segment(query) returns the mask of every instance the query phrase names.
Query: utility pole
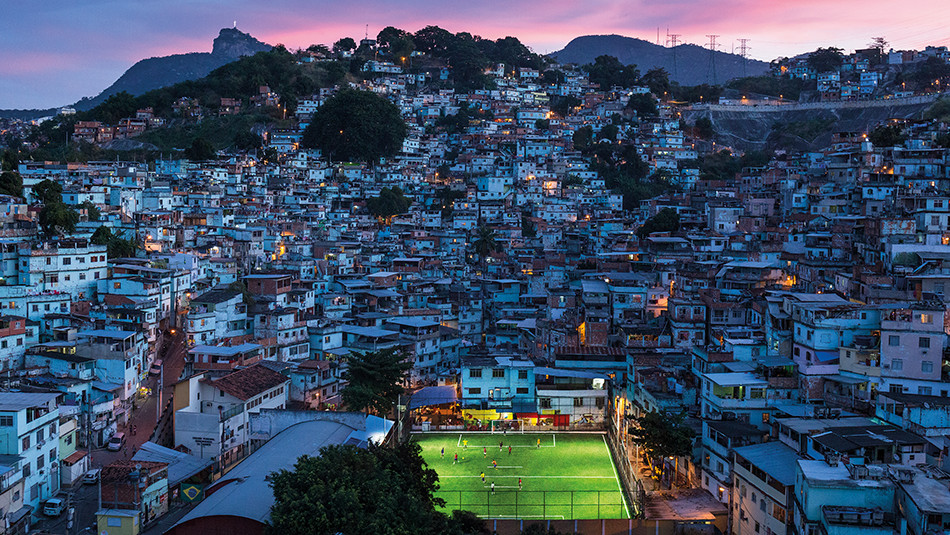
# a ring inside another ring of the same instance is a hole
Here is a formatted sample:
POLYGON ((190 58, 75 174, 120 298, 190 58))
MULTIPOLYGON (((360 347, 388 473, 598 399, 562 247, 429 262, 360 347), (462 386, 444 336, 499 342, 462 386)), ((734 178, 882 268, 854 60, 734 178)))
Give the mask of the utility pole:
POLYGON ((715 62, 715 54, 717 50, 717 40, 720 35, 712 34, 707 34, 706 37, 710 40, 707 44, 710 50, 709 59, 709 65, 706 78, 711 79, 712 85, 717 85, 717 78, 715 62))
POLYGON ((680 40, 681 34, 670 34, 668 29, 667 31, 667 46, 671 47, 672 55, 672 62, 673 78, 675 79, 677 72, 676 47, 680 44, 680 40))
POLYGON ((743 76, 746 76, 746 68, 748 61, 748 53, 750 49, 748 42, 752 39, 746 38, 738 38, 739 44, 739 55, 743 58, 742 65, 743 72, 743 76))

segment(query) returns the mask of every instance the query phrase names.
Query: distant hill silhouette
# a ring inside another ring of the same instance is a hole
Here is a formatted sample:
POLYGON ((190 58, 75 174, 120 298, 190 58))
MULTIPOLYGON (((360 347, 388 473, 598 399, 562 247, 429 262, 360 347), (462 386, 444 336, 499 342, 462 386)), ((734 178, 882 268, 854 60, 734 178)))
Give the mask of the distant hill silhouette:
POLYGON ((622 64, 636 64, 642 73, 654 67, 663 67, 670 75, 670 79, 684 85, 723 83, 732 78, 761 75, 768 70, 770 64, 757 60, 746 60, 738 55, 715 51, 715 67, 716 75, 714 81, 710 68, 710 50, 691 44, 678 45, 675 49, 676 66, 674 70, 674 49, 656 45, 645 40, 617 35, 590 35, 575 38, 561 50, 549 55, 561 63, 589 64, 600 55, 615 56, 622 64))
POLYGON ((213 70, 246 55, 252 55, 258 52, 270 50, 270 46, 237 29, 225 28, 220 31, 218 37, 214 39, 211 53, 197 52, 144 59, 136 63, 130 68, 115 82, 96 97, 79 101, 75 106, 77 110, 83 111, 93 108, 111 95, 124 91, 136 96, 151 90, 190 80, 203 78, 213 70))
MULTIPOLYGON (((109 96, 124 91, 136 96, 158 88, 169 86, 181 82, 203 78, 215 69, 247 55, 252 55, 258 52, 270 50, 271 46, 260 41, 248 34, 232 28, 226 28, 221 30, 213 42, 212 52, 196 52, 144 59, 137 62, 111 85, 95 97, 83 99, 72 105, 79 111, 86 111, 105 101, 109 96)), ((0 117, 34 118, 55 114, 59 108, 52 108, 47 110, 0 110, 0 117)))

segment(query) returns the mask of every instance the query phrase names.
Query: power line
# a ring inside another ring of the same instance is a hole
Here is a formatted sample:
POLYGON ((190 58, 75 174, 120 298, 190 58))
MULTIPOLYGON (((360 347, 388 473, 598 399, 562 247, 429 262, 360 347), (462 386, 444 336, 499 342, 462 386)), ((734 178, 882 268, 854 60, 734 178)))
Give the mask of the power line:
POLYGON ((714 34, 707 34, 706 37, 710 40, 707 44, 710 50, 709 59, 709 65, 707 73, 707 79, 711 79, 713 85, 717 85, 717 78, 715 61, 715 57, 717 49, 717 39, 721 36, 714 34))

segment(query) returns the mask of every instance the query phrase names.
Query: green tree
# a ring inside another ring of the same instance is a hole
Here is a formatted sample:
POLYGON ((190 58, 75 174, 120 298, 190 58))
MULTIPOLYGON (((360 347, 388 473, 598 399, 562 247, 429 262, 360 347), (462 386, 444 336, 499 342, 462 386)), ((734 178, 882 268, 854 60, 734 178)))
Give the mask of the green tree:
POLYGON ((0 171, 18 171, 19 161, 19 157, 17 151, 13 149, 8 149, 3 151, 3 153, 0 157, 0 171))
POLYGON ((530 213, 524 212, 521 217, 521 223, 522 233, 523 237, 528 238, 533 238, 537 236, 537 227, 530 217, 530 213))
POLYGON ((22 197, 23 189, 23 183, 21 175, 16 171, 2 171, 0 174, 0 194, 8 195, 16 197, 22 197))
POLYGON ((488 256, 492 253, 499 250, 499 246, 496 235, 494 230, 489 227, 483 225, 478 227, 473 242, 473 247, 475 252, 479 257, 484 266, 488 256))
POLYGON ((65 234, 69 234, 75 231, 75 227, 79 220, 79 214, 61 202, 44 205, 39 215, 39 223, 44 234, 48 237, 65 234))
POLYGON ((580 105, 581 101, 576 97, 569 95, 553 95, 551 99, 551 110, 558 114, 561 118, 569 116, 574 108, 580 105))
POLYGON ((711 120, 707 117, 699 117, 695 123, 695 133, 700 139, 710 140, 714 137, 715 131, 711 120))
POLYGON ((405 392, 404 384, 413 362, 407 360, 406 354, 393 348, 362 354, 350 354, 347 358, 347 370, 344 374, 344 378, 348 383, 342 394, 343 402, 350 411, 365 411, 381 416, 390 415, 399 396, 405 392))
POLYGON ((101 213, 97 206, 93 203, 87 200, 80 204, 79 206, 87 212, 87 217, 88 221, 100 221, 101 213))
POLYGON ((357 44, 353 38, 345 37, 340 39, 333 44, 333 52, 347 52, 355 50, 357 48, 357 44))
POLYGON ((809 66, 819 73, 835 71, 842 65, 843 61, 842 49, 834 47, 820 48, 809 54, 806 60, 809 66))
POLYGON ((90 242, 96 245, 107 245, 112 238, 113 238, 113 234, 111 228, 104 225, 102 225, 95 230, 90 239, 90 242))
POLYGON ((892 125, 881 125, 872 130, 868 137, 874 146, 879 147, 893 147, 901 145, 905 141, 906 137, 903 132, 903 128, 899 125, 894 124, 892 125))
POLYGON ((387 99, 370 92, 342 89, 324 103, 314 115, 310 125, 303 132, 302 145, 306 148, 319 148, 325 154, 339 161, 353 160, 374 163, 380 158, 392 155, 400 150, 407 131, 407 127, 397 107, 387 99))
POLYGON ((63 189, 61 184, 50 179, 46 179, 31 187, 31 195, 41 204, 47 205, 59 203, 62 203, 62 193, 63 189))
POLYGON ((646 72, 639 81, 639 84, 648 87, 653 95, 659 98, 672 93, 672 86, 669 78, 669 74, 663 67, 655 67, 646 72))
POLYGON ((589 125, 577 129, 574 133, 572 137, 573 144, 575 149, 584 152, 590 149, 593 143, 593 128, 589 125))
POLYGON ((619 128, 613 124, 609 124, 602 127, 599 133, 599 139, 604 140, 610 142, 615 142, 619 133, 619 128))
POLYGON ((635 419, 635 425, 630 428, 629 432, 634 443, 644 450, 650 458, 657 460, 668 457, 682 457, 691 456, 695 434, 691 428, 685 424, 685 413, 673 414, 653 411, 635 419))
POLYGON ((217 154, 212 143, 203 137, 196 137, 193 141, 190 147, 183 152, 186 159, 198 161, 212 160, 216 158, 217 154))
POLYGON ((412 34, 389 25, 377 34, 377 44, 384 53, 392 58, 397 63, 406 64, 414 49, 414 44, 412 34))
POLYGON ((662 208, 657 214, 646 221, 637 229, 636 233, 639 238, 643 239, 654 232, 675 232, 679 230, 680 224, 680 218, 678 213, 672 208, 662 208))
POLYGON ((638 117, 654 117, 658 115, 658 109, 656 100, 651 94, 635 94, 630 96, 626 108, 635 112, 638 117))
POLYGON ((605 90, 615 86, 627 88, 632 87, 638 84, 640 77, 639 71, 635 65, 623 65, 616 57, 607 55, 602 55, 595 58, 594 63, 586 65, 582 68, 588 72, 588 77, 590 82, 599 84, 600 88, 605 90))
POLYGON ((379 218, 387 219, 399 214, 405 213, 408 209, 412 201, 404 195, 403 191, 397 185, 392 188, 382 188, 378 197, 368 197, 366 201, 367 207, 371 214, 379 218))
POLYGON ((241 130, 235 134, 233 141, 234 146, 239 149, 250 152, 261 148, 262 144, 262 137, 248 130, 241 130))
POLYGON ((439 487, 437 473, 428 466, 421 455, 421 448, 413 441, 390 448, 371 444, 368 449, 339 445, 322 448, 319 457, 301 456, 291 470, 282 470, 268 476, 275 500, 265 532, 269 535, 325 535, 367 533, 382 535, 404 535, 414 533, 435 533, 447 535, 473 535, 483 530, 483 523, 469 515, 457 512, 450 518, 437 510, 446 503, 435 495, 439 487))
POLYGON ((423 52, 439 56, 445 55, 456 37, 450 32, 437 26, 430 26, 423 27, 412 36, 417 48, 417 49, 423 52))
POLYGON ((120 235, 114 233, 109 226, 101 225, 93 234, 90 239, 90 242, 97 245, 103 245, 107 246, 107 254, 109 258, 125 258, 134 257, 138 247, 134 240, 124 238, 120 235))

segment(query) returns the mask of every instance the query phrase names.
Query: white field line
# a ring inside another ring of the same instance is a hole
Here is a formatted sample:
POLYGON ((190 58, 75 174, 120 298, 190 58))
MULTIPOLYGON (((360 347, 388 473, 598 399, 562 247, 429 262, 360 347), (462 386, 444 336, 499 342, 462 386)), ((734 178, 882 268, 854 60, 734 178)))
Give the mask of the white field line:
POLYGON ((604 442, 605 447, 607 450, 608 457, 611 461, 611 465, 614 475, 616 481, 618 485, 618 489, 620 493, 624 510, 629 512, 626 505, 625 498, 622 487, 619 480, 619 476, 616 469, 613 458, 608 445, 606 441, 605 437, 602 437, 604 442))
MULTIPOLYGON (((610 479, 617 480, 617 476, 539 476, 517 475, 498 475, 490 477, 520 477, 526 479, 610 479)), ((447 479, 451 478, 454 479, 479 478, 483 476, 439 476, 439 479, 447 479)), ((485 478, 489 477, 489 475, 486 471, 485 478)))
POLYGON ((488 518, 492 518, 503 519, 507 518, 522 519, 533 518, 544 519, 548 518, 555 519, 564 519, 564 515, 497 515, 487 516, 483 515, 479 515, 477 516, 488 518))

